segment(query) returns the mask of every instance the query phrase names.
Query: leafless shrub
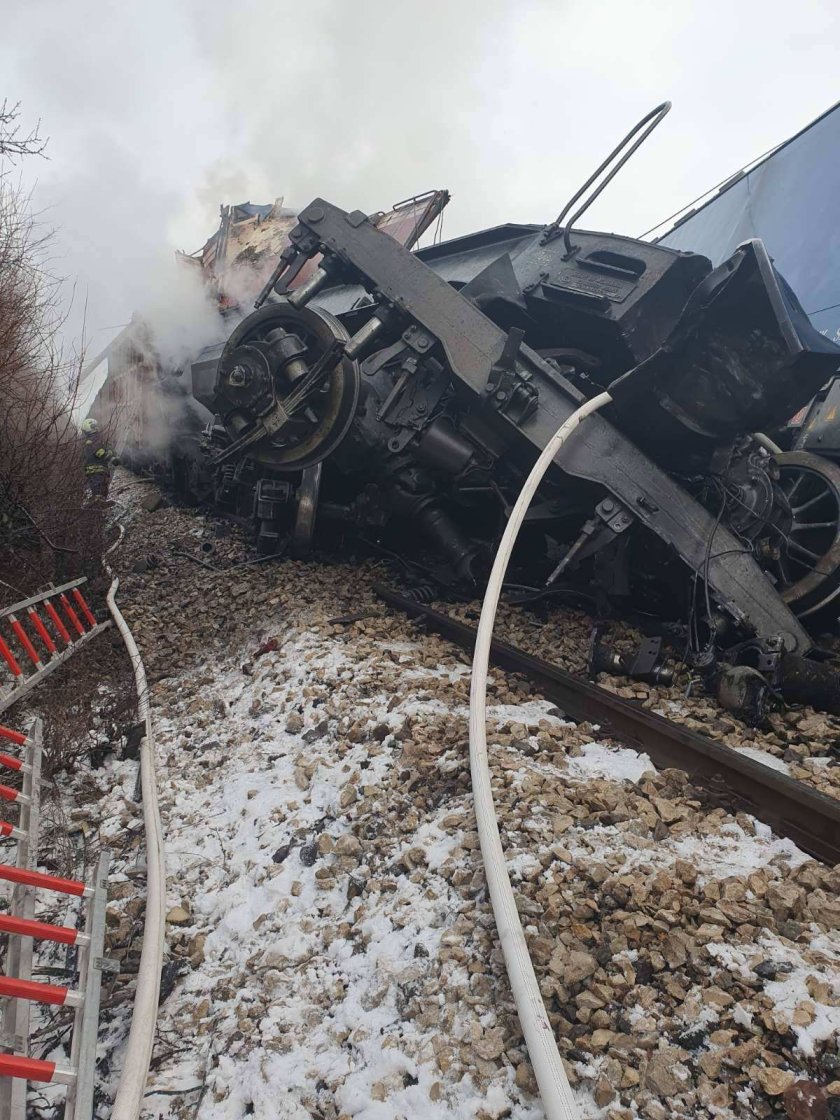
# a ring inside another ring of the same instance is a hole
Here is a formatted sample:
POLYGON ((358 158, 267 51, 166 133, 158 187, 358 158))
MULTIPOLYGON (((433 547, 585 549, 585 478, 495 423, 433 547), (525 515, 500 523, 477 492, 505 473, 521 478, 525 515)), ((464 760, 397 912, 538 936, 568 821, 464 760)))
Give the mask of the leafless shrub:
POLYGON ((6 98, 0 105, 0 156, 12 161, 20 157, 35 155, 44 157, 47 141, 39 135, 40 122, 28 133, 21 133, 20 116, 20 102, 10 104, 6 98))
MULTIPOLYGON (((19 129, 17 105, 0 104, 0 582, 0 604, 24 598, 48 582, 62 582, 81 574, 95 576, 100 570, 103 512, 87 500, 81 440, 76 424, 80 358, 68 359, 59 341, 63 319, 62 280, 51 271, 49 256, 50 236, 32 210, 31 200, 12 178, 11 165, 19 157, 43 155, 44 143, 36 129, 25 134, 19 129)), ((113 650, 105 634, 74 656, 72 670, 57 671, 33 696, 31 710, 43 716, 45 727, 45 768, 48 773, 71 767, 83 757, 93 761, 118 745, 127 725, 133 721, 136 703, 130 666, 122 650, 113 650)))
POLYGON ((44 773, 48 777, 64 771, 72 773, 82 764, 98 768, 108 754, 125 750, 127 734, 136 721, 137 698, 132 667, 121 641, 108 630, 77 653, 68 672, 58 671, 39 687, 32 704, 44 721, 44 773))
POLYGON ((16 119, 17 109, 8 110, 5 104, 0 109, 0 578, 5 582, 4 601, 47 580, 77 573, 94 547, 87 539, 100 530, 84 507, 85 489, 80 443, 73 416, 77 400, 79 363, 67 359, 58 340, 62 323, 60 279, 50 272, 48 257, 49 234, 42 230, 32 211, 31 200, 12 180, 2 156, 35 154, 43 150, 37 132, 21 137, 7 125, 16 119))

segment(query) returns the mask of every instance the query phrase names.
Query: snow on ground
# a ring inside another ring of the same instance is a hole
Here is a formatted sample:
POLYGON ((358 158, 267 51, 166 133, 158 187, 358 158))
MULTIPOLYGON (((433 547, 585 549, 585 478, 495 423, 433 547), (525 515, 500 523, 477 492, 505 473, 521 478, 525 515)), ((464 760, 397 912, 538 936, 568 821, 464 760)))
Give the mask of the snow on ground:
POLYGON ((738 748, 741 753, 746 755, 752 759, 768 767, 786 775, 790 773, 790 768, 788 763, 764 750, 754 747, 746 746, 742 746, 738 748))
POLYGON ((816 1042, 825 1041, 840 1032, 840 939, 827 937, 815 939, 811 947, 816 956, 811 962, 805 962, 798 951, 776 935, 764 934, 753 947, 734 946, 724 943, 709 945, 708 950, 723 968, 751 980, 756 975, 755 968, 770 959, 774 965, 773 979, 763 979, 763 990, 773 1008, 773 1013, 796 1035, 798 1049, 806 1056, 813 1056, 816 1042))
MULTIPOLYGON (((484 978, 446 951, 456 945, 465 900, 455 884, 480 874, 466 795, 446 798, 426 816, 407 806, 409 827, 402 836, 388 835, 386 863, 375 846, 378 810, 387 829, 394 826, 385 791, 407 761, 401 727, 430 720, 463 726, 468 709, 423 690, 431 670, 418 668, 421 650, 408 641, 392 645, 388 671, 384 675, 380 648, 339 648, 307 629, 293 628, 279 650, 252 661, 252 649, 233 650, 227 660, 166 681, 155 711, 173 920, 187 923, 169 930, 185 944, 192 965, 162 1009, 158 1059, 147 1099, 148 1116, 196 1115, 203 1120, 234 1120, 246 1114, 295 1120, 317 1116, 377 1120, 470 1120, 477 1117, 537 1120, 540 1106, 514 1084, 514 1065, 491 1065, 504 1051, 490 993, 476 1007, 453 1006, 440 980, 454 979, 463 993, 484 978), (442 976, 430 963, 444 956, 442 976)), ((656 842, 613 825, 569 829, 563 840, 571 860, 605 861, 652 875, 680 859, 693 861, 701 881, 742 875, 780 860, 793 869, 806 860, 796 848, 757 823, 748 831, 733 823, 656 842)), ((584 742, 563 762, 516 757, 516 779, 535 769, 562 785, 637 783, 654 770, 646 755, 594 741, 584 742)), ((490 702, 491 737, 504 739, 571 727, 546 702, 534 697, 519 704, 490 702)), ((531 850, 511 852, 510 865, 514 882, 547 875, 536 843, 531 850)), ((796 1001, 805 971, 799 966, 779 990, 780 1002, 796 1001)), ((455 664, 430 673, 448 683, 468 684, 463 666, 455 664)), ((835 1026, 833 1010, 818 1014, 809 1036, 823 1037, 835 1026)), ((603 1116, 585 1089, 579 1089, 582 1115, 603 1116)), ((579 1069, 596 1079, 604 1063, 596 1057, 579 1069)), ((115 794, 130 794, 124 774, 115 794)))
MULTIPOLYGON (((414 699, 411 668, 405 668, 404 697, 366 686, 381 677, 382 667, 374 650, 366 663, 325 646, 322 637, 302 631, 285 644, 281 653, 260 658, 247 678, 239 666, 245 650, 208 676, 202 671, 167 682, 175 701, 155 713, 172 906, 184 906, 190 917, 182 935, 201 946, 201 959, 163 1008, 160 1037, 194 1038, 191 1046, 158 1068, 147 1101, 150 1115, 174 1113, 178 1100, 171 1091, 201 1083, 211 1066, 198 1115, 228 1120, 250 1111, 261 1116, 310 1117, 326 1092, 338 1113, 364 1120, 436 1116, 443 1120, 510 1115, 523 1120, 540 1115, 533 1101, 519 1100, 510 1113, 514 1074, 480 1087, 468 1076, 445 1086, 436 1056, 443 993, 434 992, 422 1015, 406 1020, 404 1007, 427 974, 464 902, 437 872, 446 861, 464 864, 463 829, 447 821, 453 807, 446 803, 393 848, 389 859, 418 869, 383 883, 351 826, 360 800, 373 799, 400 756, 389 725, 444 710, 439 701, 414 699), (365 681, 361 696, 354 691, 354 713, 382 725, 379 741, 346 742, 318 731, 330 702, 365 681), (216 737, 194 725, 195 708, 225 712, 216 737)), ((465 1013, 458 1030, 481 1043, 495 1018, 489 1009, 480 1021, 465 1013)), ((536 703, 519 714, 525 721, 543 718, 545 705, 536 703)), ((401 643, 398 651, 413 665, 411 643, 401 643)), ((505 718, 517 709, 498 706, 505 718)))
MULTIPOLYGON (((468 666, 443 640, 417 633, 370 595, 370 574, 353 568, 283 565, 274 572, 245 570, 235 584, 174 560, 133 591, 137 641, 155 661, 152 690, 169 876, 168 966, 145 1118, 235 1120, 247 1115, 283 1120, 541 1120, 542 1114, 515 1015, 489 908, 471 806, 467 757, 468 666), (344 626, 327 620, 370 607, 376 615, 344 626), (177 623, 190 613, 196 636, 182 649, 177 623)), ((756 1078, 772 1067, 826 1080, 822 1062, 837 1032, 835 986, 840 955, 830 874, 750 817, 703 805, 685 774, 655 771, 646 755, 612 745, 594 726, 571 724, 523 683, 494 672, 488 697, 489 739, 502 836, 538 976, 584 1117, 618 1120, 770 1115, 756 1078), (778 969, 758 983, 754 969, 768 960, 778 969)), ((134 763, 111 763, 100 784, 116 781, 101 810, 115 834, 131 821, 134 763)), ((115 920, 127 903, 116 898, 115 920)))
POLYGON ((655 769, 648 755, 627 748, 611 747, 600 743, 594 742, 583 745, 580 755, 569 759, 569 773, 576 778, 600 777, 618 781, 638 782, 645 773, 655 769))

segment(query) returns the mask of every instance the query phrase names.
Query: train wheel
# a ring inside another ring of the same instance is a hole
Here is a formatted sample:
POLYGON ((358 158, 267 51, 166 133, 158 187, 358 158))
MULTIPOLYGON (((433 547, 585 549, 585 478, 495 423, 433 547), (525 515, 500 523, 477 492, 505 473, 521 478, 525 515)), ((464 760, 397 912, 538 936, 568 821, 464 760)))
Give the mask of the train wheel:
POLYGON ((782 454, 776 457, 780 473, 779 483, 790 509, 790 527, 778 540, 780 556, 773 564, 772 570, 784 600, 798 617, 807 617, 830 607, 840 608, 840 467, 818 455, 797 451, 782 454))
MULTIPOLYGON (((295 389, 273 365, 272 340, 287 333, 304 348, 300 356, 310 369, 337 342, 346 342, 349 337, 341 324, 323 309, 310 306, 298 310, 284 300, 268 303, 242 321, 232 333, 220 357, 215 388, 216 402, 226 429, 233 440, 245 435, 257 421, 281 409, 282 403, 295 389)), ((266 436, 246 449, 248 457, 275 471, 302 471, 326 459, 343 439, 355 415, 360 391, 361 377, 358 363, 341 356, 328 376, 308 398, 305 404, 272 435, 266 436)))
POLYGON ((304 469, 298 493, 296 517, 292 535, 291 553, 294 558, 302 559, 309 555, 312 548, 322 472, 322 466, 319 462, 316 466, 304 469))

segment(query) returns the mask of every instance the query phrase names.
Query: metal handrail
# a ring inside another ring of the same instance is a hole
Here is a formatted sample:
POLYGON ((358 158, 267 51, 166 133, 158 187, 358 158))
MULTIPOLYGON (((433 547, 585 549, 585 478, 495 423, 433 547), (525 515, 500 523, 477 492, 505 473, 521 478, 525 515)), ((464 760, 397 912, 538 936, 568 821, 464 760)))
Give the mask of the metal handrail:
POLYGON ((575 223, 602 192, 608 184, 667 114, 673 105, 670 101, 665 101, 652 110, 641 119, 612 151, 569 201, 553 223, 546 227, 541 239, 541 244, 546 244, 562 231, 566 256, 571 256, 577 249, 571 245, 571 231, 575 223), (650 121, 649 126, 623 156, 599 185, 572 216, 564 228, 563 222, 567 214, 598 177, 612 162, 631 140, 650 121))

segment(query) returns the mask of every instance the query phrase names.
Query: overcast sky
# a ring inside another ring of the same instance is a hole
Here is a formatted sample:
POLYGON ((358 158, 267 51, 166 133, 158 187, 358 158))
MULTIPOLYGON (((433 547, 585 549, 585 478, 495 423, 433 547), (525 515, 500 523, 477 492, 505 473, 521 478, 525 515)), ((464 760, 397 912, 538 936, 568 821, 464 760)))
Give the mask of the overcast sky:
POLYGON ((49 137, 49 161, 27 161, 19 172, 57 233, 57 268, 77 285, 71 331, 78 333, 85 305, 88 353, 97 350, 165 280, 172 248, 197 249, 217 227, 219 202, 270 201, 280 195, 297 208, 319 194, 345 208, 372 211, 431 187, 447 187, 454 196, 445 216, 445 237, 506 221, 547 222, 637 118, 665 98, 674 101, 673 111, 587 216, 585 224, 636 236, 739 167, 796 131, 839 98, 840 4, 832 0, 538 0, 79 0, 3 0, 0 95, 22 103, 24 120, 49 137))

